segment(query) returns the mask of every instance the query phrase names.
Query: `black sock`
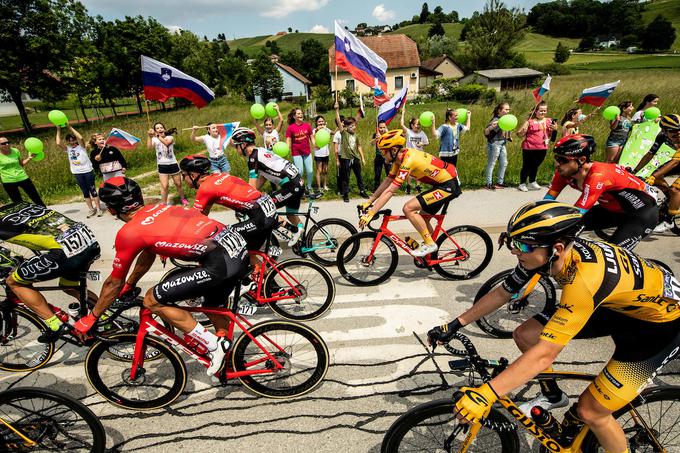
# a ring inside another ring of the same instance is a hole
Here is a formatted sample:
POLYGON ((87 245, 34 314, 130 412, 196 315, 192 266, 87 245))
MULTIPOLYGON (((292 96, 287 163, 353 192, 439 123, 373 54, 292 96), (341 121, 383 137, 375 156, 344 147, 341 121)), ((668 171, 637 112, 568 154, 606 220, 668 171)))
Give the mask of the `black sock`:
POLYGON ((552 403, 554 403, 560 400, 562 396, 562 392, 560 388, 559 388, 555 379, 540 379, 539 384, 541 389, 541 393, 552 403))

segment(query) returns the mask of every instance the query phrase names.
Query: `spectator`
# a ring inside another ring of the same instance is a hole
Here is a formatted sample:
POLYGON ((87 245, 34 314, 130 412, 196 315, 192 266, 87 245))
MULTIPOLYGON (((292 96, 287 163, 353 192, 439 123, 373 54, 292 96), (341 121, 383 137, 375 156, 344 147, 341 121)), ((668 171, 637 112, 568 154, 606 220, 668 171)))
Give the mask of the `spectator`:
POLYGON ((501 189, 507 187, 504 183, 504 177, 507 166, 507 154, 506 143, 510 137, 510 133, 501 130, 498 124, 499 119, 510 112, 510 107, 508 103, 502 102, 496 106, 493 112, 493 116, 483 131, 487 141, 487 163, 485 171, 486 184, 485 188, 489 190, 501 189), (499 161, 499 167, 496 185, 492 184, 494 167, 497 160, 499 161))
POLYGON ((607 163, 618 162, 620 154, 627 140, 629 132, 632 127, 632 120, 630 117, 633 112, 634 107, 630 100, 627 100, 620 103, 618 107, 621 113, 612 121, 610 121, 610 128, 611 130, 606 142, 605 158, 607 163))
POLYGON ((24 190, 34 204, 45 206, 34 184, 25 171, 23 167, 34 158, 30 153, 25 159, 21 159, 21 154, 17 148, 10 147, 10 143, 8 138, 0 136, 0 179, 5 190, 11 201, 15 203, 23 201, 19 188, 24 190))
POLYGON ((582 110, 579 108, 573 108, 569 109, 562 119, 561 123, 560 123, 562 127, 561 134, 562 137, 579 133, 579 126, 593 116, 601 107, 597 107, 595 110, 587 115, 583 114, 582 110))
MULTIPOLYGON (((403 105, 401 112, 400 125, 402 128, 406 137, 405 149, 406 148, 416 149, 420 151, 424 151, 424 147, 429 144, 429 140, 426 134, 422 130, 418 119, 414 117, 410 118, 408 127, 407 128, 404 121, 406 105, 403 105)), ((414 179, 410 176, 406 182, 406 193, 411 194, 411 181, 414 179)), ((421 187, 416 182, 415 191, 419 193, 421 191, 421 187)))
POLYGON ((182 205, 187 206, 188 202, 185 198, 182 185, 181 172, 174 153, 174 139, 172 135, 177 130, 174 128, 166 130, 164 124, 159 122, 154 124, 153 128, 148 130, 147 148, 156 150, 157 166, 161 189, 161 202, 168 205, 168 190, 170 177, 171 177, 178 192, 182 205))
MULTIPOLYGON (((316 163, 316 176, 317 190, 320 192, 324 192, 328 190, 327 182, 328 180, 328 175, 329 151, 330 143, 320 148, 314 143, 314 159, 316 163)), ((315 135, 319 130, 325 130, 330 134, 333 132, 327 127, 325 118, 320 115, 315 118, 315 123, 316 127, 314 131, 315 135)))
POLYGON ((312 145, 314 145, 313 130, 309 123, 304 122, 304 114, 301 108, 295 108, 288 114, 288 127, 286 133, 286 141, 293 157, 294 164, 298 169, 301 175, 304 174, 306 182, 306 196, 310 196, 312 189, 313 167, 313 159, 311 153, 312 145))
POLYGON ((387 176, 392 166, 386 162, 381 152, 378 148, 376 143, 380 136, 388 131, 387 125, 384 121, 380 121, 377 128, 377 132, 373 134, 371 142, 375 147, 374 168, 374 187, 373 191, 375 192, 380 185, 383 179, 382 176, 383 168, 386 176, 387 176))
POLYGON ((91 136, 89 143, 91 148, 90 155, 90 160, 96 162, 99 170, 102 175, 104 182, 116 176, 124 176, 127 168, 127 163, 121 152, 115 147, 106 144, 106 137, 102 134, 97 133, 91 136))
POLYGON ((69 132, 66 136, 66 144, 61 143, 61 127, 56 126, 56 145, 67 153, 71 172, 75 177, 77 183, 85 199, 85 202, 89 210, 87 218, 93 217, 94 215, 103 216, 103 211, 101 208, 95 183, 95 176, 93 166, 86 149, 84 140, 80 134, 69 124, 66 125, 69 132))
POLYGON ((363 151, 356 134, 357 120, 354 118, 346 118, 342 122, 339 112, 339 105, 336 101, 335 105, 336 117, 336 121, 339 125, 340 138, 340 142, 337 148, 339 151, 339 166, 340 180, 339 185, 344 202, 349 202, 349 193, 350 173, 354 172, 361 197, 368 198, 369 196, 365 190, 362 175, 362 167, 365 163, 363 151))
POLYGON ((278 119, 275 127, 272 118, 266 118, 263 123, 263 126, 256 122, 256 127, 258 131, 263 137, 263 143, 265 148, 271 151, 275 143, 277 143, 280 139, 279 135, 283 124, 283 119, 277 103, 274 107, 277 113, 278 119))
POLYGON ((651 107, 656 107, 660 98, 656 94, 650 93, 645 96, 642 101, 638 106, 635 113, 632 118, 632 123, 639 123, 645 120, 643 116, 645 110, 651 107))
POLYGON ((553 131, 557 132, 557 125, 552 118, 547 118, 546 115, 548 110, 546 101, 541 101, 536 106, 529 117, 519 129, 516 134, 524 139, 521 145, 522 149, 522 166, 520 174, 520 183, 517 189, 524 192, 531 190, 540 190, 541 187, 536 180, 539 168, 546 156, 549 142, 552 140, 553 131))
POLYGON ((462 125, 457 122, 458 115, 456 110, 448 109, 445 112, 445 122, 437 130, 433 117, 432 126, 432 135, 436 137, 440 140, 439 157, 442 161, 458 166, 457 162, 460 149, 460 135, 470 130, 471 113, 468 109, 466 124, 462 125))
POLYGON ((208 151, 211 168, 211 173, 229 173, 232 169, 221 145, 221 138, 219 132, 218 125, 214 123, 207 124, 208 133, 200 136, 196 136, 196 132, 201 126, 193 126, 190 139, 195 142, 202 142, 208 151))

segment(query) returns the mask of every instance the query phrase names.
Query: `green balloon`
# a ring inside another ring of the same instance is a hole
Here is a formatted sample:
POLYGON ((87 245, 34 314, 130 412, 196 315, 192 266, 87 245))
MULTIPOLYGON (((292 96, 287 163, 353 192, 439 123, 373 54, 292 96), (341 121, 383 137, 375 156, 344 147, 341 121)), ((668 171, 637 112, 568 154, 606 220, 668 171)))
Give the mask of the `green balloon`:
MULTIPOLYGON (((24 145, 25 148, 29 154, 33 154, 37 157, 41 155, 44 157, 44 146, 43 142, 39 139, 35 137, 30 137, 25 140, 24 145)), ((36 160, 42 160, 41 158, 36 160)))
POLYGON ((268 117, 273 118, 277 117, 279 115, 278 114, 275 108, 278 105, 274 102, 270 102, 266 104, 265 108, 265 112, 268 117))
POLYGON ((650 107, 644 111, 643 115, 646 120, 654 120, 657 118, 661 115, 660 109, 656 107, 650 107))
POLYGON ((602 113, 604 118, 610 121, 614 121, 621 112, 618 106, 609 106, 602 113))
POLYGON ((315 138, 316 146, 320 148, 324 147, 330 143, 331 139, 330 133, 326 130, 325 129, 321 129, 315 133, 315 138))
POLYGON ((51 123, 58 127, 64 127, 68 123, 68 119, 66 115, 62 111, 58 110, 53 110, 48 113, 48 118, 51 123))
POLYGON ((428 127, 432 126, 435 116, 433 112, 429 111, 422 112, 419 118, 420 125, 423 127, 428 127))
POLYGON ((265 107, 258 103, 251 105, 250 112, 253 118, 258 120, 263 118, 265 115, 265 107))
POLYGON ((456 111, 458 115, 457 118, 457 122, 461 124, 462 124, 466 123, 467 119, 467 109, 463 108, 457 108, 456 111))
POLYGON ((278 141, 280 142, 275 143, 272 149, 275 154, 283 158, 286 158, 289 154, 290 151, 288 145, 284 142, 278 141))
POLYGON ((499 118, 498 125, 502 131, 511 131, 517 126, 518 122, 517 117, 511 114, 506 114, 499 118))

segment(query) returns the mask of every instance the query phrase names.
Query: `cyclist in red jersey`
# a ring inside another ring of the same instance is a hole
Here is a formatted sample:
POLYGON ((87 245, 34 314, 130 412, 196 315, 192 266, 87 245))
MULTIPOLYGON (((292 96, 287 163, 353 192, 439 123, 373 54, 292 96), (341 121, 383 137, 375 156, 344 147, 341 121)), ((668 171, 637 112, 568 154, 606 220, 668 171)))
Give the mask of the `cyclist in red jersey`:
POLYGON ((583 221, 586 229, 606 228, 617 227, 609 241, 616 245, 632 250, 638 242, 651 233, 658 222, 659 214, 655 193, 645 182, 626 171, 624 167, 613 163, 591 162, 590 157, 595 151, 595 142, 592 136, 580 134, 566 136, 557 142, 554 149, 556 170, 544 199, 554 200, 567 185, 583 193, 574 205, 584 214, 583 221))
POLYGON ((100 199, 106 204, 109 211, 126 223, 117 234, 115 241, 116 254, 110 276, 105 280, 98 301, 90 314, 77 322, 74 327, 81 332, 86 333, 117 297, 132 289, 153 264, 157 254, 186 261, 198 262, 198 266, 173 274, 147 291, 144 300, 144 306, 185 333, 189 337, 205 346, 210 352, 211 364, 207 371, 209 376, 219 372, 230 343, 221 334, 226 334, 227 323, 223 317, 210 317, 219 335, 209 332, 186 311, 166 304, 201 296, 205 297, 203 306, 222 306, 234 287, 247 272, 247 248, 244 238, 232 229, 192 209, 162 204, 145 206, 140 187, 133 181, 124 177, 115 177, 103 183, 99 191, 100 199), (132 273, 128 274, 136 257, 136 262, 132 273))

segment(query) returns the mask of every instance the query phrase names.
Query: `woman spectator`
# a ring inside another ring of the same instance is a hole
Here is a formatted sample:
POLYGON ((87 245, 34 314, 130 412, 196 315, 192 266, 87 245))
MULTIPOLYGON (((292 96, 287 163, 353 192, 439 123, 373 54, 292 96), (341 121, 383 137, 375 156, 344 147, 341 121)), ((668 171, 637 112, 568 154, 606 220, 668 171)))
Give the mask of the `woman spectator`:
POLYGON ((487 163, 485 171, 486 184, 485 188, 489 190, 501 189, 507 187, 504 183, 504 177, 507 166, 507 153, 506 144, 510 134, 511 133, 501 130, 498 124, 499 119, 510 112, 510 107, 508 103, 502 102, 496 106, 493 112, 493 116, 483 131, 487 141, 487 163), (492 184, 494 168, 497 160, 499 165, 497 180, 496 185, 492 184))
MULTIPOLYGON (((324 192, 328 190, 327 182, 328 178, 329 150, 330 144, 326 144, 325 146, 319 148, 315 142, 314 147, 314 159, 316 163, 316 176, 317 190, 320 192, 324 192)), ((313 134, 321 130, 326 130, 330 135, 333 132, 327 127, 325 118, 320 115, 315 118, 315 123, 316 127, 313 134)))
POLYGON ((91 136, 89 143, 91 148, 90 155, 90 160, 96 163, 101 174, 104 182, 116 176, 124 176, 127 168, 127 163, 121 152, 115 147, 106 144, 106 137, 102 134, 97 133, 91 136))
POLYGON ((23 201, 19 188, 24 190, 34 204, 45 206, 45 205, 33 183, 25 171, 23 167, 34 158, 30 153, 25 159, 21 159, 21 154, 17 148, 10 147, 10 142, 8 138, 0 136, 0 179, 5 190, 11 201, 15 203, 23 201))
POLYGON ((466 124, 463 125, 457 122, 458 114, 456 110, 450 109, 445 110, 445 123, 438 128, 436 128, 434 117, 432 123, 432 135, 436 137, 440 140, 439 154, 439 158, 443 161, 457 166, 457 162, 460 149, 460 136, 464 133, 470 130, 471 113, 468 109, 466 124))
POLYGON ((198 126, 193 126, 190 139, 195 142, 200 142, 205 145, 209 155, 209 159, 212 173, 229 173, 231 169, 230 164, 221 145, 221 138, 219 132, 218 125, 213 123, 207 124, 208 133, 200 136, 196 136, 196 131, 201 128, 198 126))
POLYGON ((306 196, 310 196, 312 190, 313 168, 313 159, 311 153, 312 146, 314 145, 313 130, 309 123, 304 122, 304 114, 301 108, 295 108, 288 114, 288 127, 286 133, 286 141, 293 157, 294 164, 298 169, 301 174, 305 174, 306 178, 306 196))
POLYGON ((632 123, 639 123, 643 121, 644 117, 643 115, 645 110, 651 107, 656 107, 660 98, 656 94, 650 93, 645 96, 642 101, 638 106, 635 113, 632 118, 632 123))
POLYGON ((618 107, 621 113, 612 121, 610 121, 610 128, 611 130, 606 142, 606 148, 605 152, 606 162, 618 162, 620 154, 627 140, 629 132, 632 127, 632 120, 630 117, 633 112, 634 107, 630 100, 627 100, 620 103, 618 107))
POLYGON ((593 116, 601 107, 597 107, 594 111, 587 115, 583 114, 582 110, 579 108, 573 108, 569 109, 562 119, 561 123, 560 123, 562 127, 561 134, 562 137, 579 133, 579 126, 593 116))
POLYGON ((178 192, 182 205, 187 206, 188 202, 185 198, 182 185, 181 172, 174 153, 174 139, 172 135, 176 130, 174 128, 166 131, 164 124, 159 122, 154 124, 153 128, 148 130, 147 149, 155 149, 156 153, 158 171, 161 188, 161 203, 168 204, 168 190, 170 177, 171 177, 178 192))
POLYGON ((67 124, 68 133, 65 138, 66 144, 61 143, 61 127, 56 127, 56 145, 67 153, 71 172, 75 177, 77 183, 85 199, 85 202, 89 210, 87 218, 97 215, 101 217, 103 214, 95 185, 95 176, 93 166, 85 147, 85 143, 81 135, 69 124, 67 124))
MULTIPOLYGON (((403 105, 401 112, 400 125, 402 128, 406 137, 405 149, 406 148, 416 149, 420 151, 424 151, 424 147, 429 144, 429 139, 422 129, 418 119, 414 117, 410 118, 408 127, 406 126, 404 121, 405 115, 406 105, 403 105)), ((413 178, 409 177, 407 182, 405 190, 407 194, 411 194, 411 182, 413 178)), ((419 193, 421 190, 420 186, 416 184, 415 188, 415 192, 419 193)))
POLYGON ((385 159, 376 144, 379 137, 389 131, 385 121, 380 121, 378 124, 377 131, 372 137, 371 144, 375 146, 374 167, 374 186, 373 191, 375 192, 382 182, 382 173, 384 168, 385 176, 387 176, 391 168, 390 164, 386 163, 385 159))
POLYGON ((546 101, 541 101, 536 106, 529 117, 519 129, 516 134, 524 139, 521 145, 522 149, 522 166, 520 174, 520 183, 517 189, 524 192, 531 190, 540 190, 541 187, 536 180, 539 168, 546 156, 548 145, 551 139, 552 132, 557 130, 557 124, 550 118, 546 117, 548 109, 546 101))
POLYGON ((272 118, 266 118, 262 125, 256 122, 256 127, 258 131, 263 137, 263 143, 265 148, 271 151, 275 143, 281 140, 279 135, 283 124, 283 119, 277 103, 274 107, 277 113, 278 119, 275 127, 272 118))

